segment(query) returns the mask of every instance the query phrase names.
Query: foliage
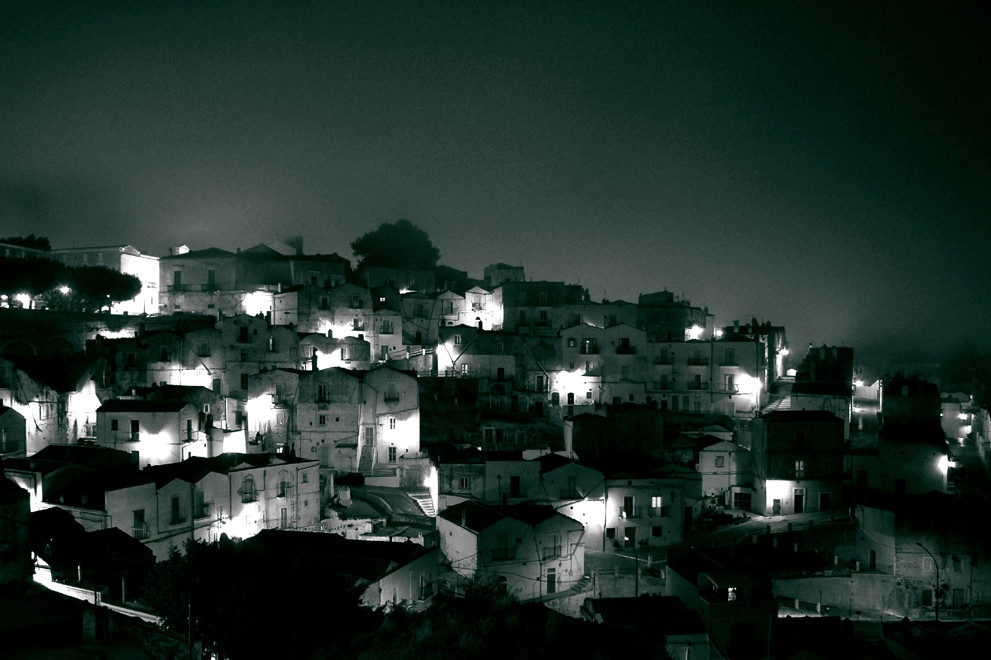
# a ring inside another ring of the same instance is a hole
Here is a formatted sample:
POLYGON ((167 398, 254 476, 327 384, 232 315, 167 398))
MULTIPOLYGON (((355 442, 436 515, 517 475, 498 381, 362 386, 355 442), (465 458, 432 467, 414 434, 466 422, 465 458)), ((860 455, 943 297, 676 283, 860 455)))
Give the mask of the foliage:
POLYGON ((67 309, 98 309, 109 303, 132 299, 141 291, 141 282, 137 277, 100 266, 69 267, 60 262, 44 258, 36 259, 22 259, 0 258, 0 292, 10 295, 28 293, 33 297, 48 293, 50 307, 67 309), (66 285, 71 291, 68 297, 59 293, 58 288, 66 285))
POLYGON ((194 638, 202 642, 204 650, 225 658, 285 657, 300 658, 327 657, 340 653, 349 654, 352 645, 362 643, 366 635, 377 629, 381 616, 360 606, 357 591, 343 579, 321 574, 318 569, 292 556, 281 557, 277 560, 252 548, 230 542, 225 536, 218 542, 187 542, 185 554, 173 550, 168 559, 156 566, 147 584, 145 604, 164 618, 168 629, 184 635, 190 630, 194 638))
POLYGON ((394 223, 383 223, 375 230, 367 233, 350 243, 354 253, 359 260, 359 266, 386 266, 406 268, 434 269, 440 257, 440 253, 425 232, 407 220, 401 219, 394 223))
POLYGON ((0 238, 0 243, 6 243, 11 245, 15 245, 31 249, 47 251, 51 250, 49 238, 32 234, 26 237, 14 236, 15 237, 0 238))
POLYGON ((474 586, 461 598, 438 596, 430 608, 418 614, 396 609, 387 616, 378 635, 361 651, 361 660, 385 657, 401 660, 444 660, 453 657, 490 658, 584 658, 596 660, 618 657, 642 657, 665 658, 663 637, 651 631, 641 637, 630 631, 623 631, 622 644, 616 645, 617 636, 605 634, 599 625, 570 618, 553 611, 538 603, 522 604, 491 586, 474 586))

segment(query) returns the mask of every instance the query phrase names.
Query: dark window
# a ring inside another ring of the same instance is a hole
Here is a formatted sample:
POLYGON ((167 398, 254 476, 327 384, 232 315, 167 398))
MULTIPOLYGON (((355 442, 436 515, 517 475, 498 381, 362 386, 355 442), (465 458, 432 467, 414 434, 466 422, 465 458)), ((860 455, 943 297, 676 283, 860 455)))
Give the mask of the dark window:
POLYGON ((652 536, 655 537, 661 537, 662 535, 663 530, 662 526, 653 526, 652 529, 652 536))

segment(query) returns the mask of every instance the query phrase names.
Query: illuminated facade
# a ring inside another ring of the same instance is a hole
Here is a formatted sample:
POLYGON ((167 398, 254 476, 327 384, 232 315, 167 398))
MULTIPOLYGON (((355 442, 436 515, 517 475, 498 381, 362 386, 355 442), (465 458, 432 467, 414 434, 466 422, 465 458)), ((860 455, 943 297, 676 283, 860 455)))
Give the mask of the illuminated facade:
POLYGON ((0 404, 0 458, 20 457, 26 455, 26 426, 24 417, 15 410, 0 404))
POLYGON ((159 313, 159 279, 160 275, 159 258, 142 253, 131 245, 56 249, 51 251, 51 257, 71 267, 100 266, 126 274, 135 276, 141 283, 141 290, 133 299, 114 303, 110 310, 112 314, 146 315, 159 313))
POLYGON ((752 458, 750 451, 734 442, 722 441, 703 448, 699 453, 698 471, 702 476, 702 488, 706 497, 713 497, 719 506, 749 511, 752 507, 754 472, 752 458))
POLYGON ((754 465, 754 485, 753 512, 763 515, 779 515, 831 510, 843 506, 844 456, 843 419, 824 411, 774 411, 754 419, 751 429, 751 449, 754 465))
POLYGON ((641 465, 604 469, 606 480, 606 496, 604 524, 605 530, 602 550, 642 547, 660 547, 674 545, 682 542, 702 499, 701 477, 697 472, 672 464, 661 467, 641 465))
POLYGON ((102 446, 131 452, 143 466, 179 462, 191 456, 206 456, 209 435, 200 418, 200 409, 191 403, 177 401, 109 400, 97 409, 96 442, 102 446))
POLYGON ((507 281, 493 290, 493 303, 502 309, 502 323, 494 329, 529 335, 554 337, 559 329, 569 326, 574 313, 569 310, 569 305, 588 300, 588 291, 580 286, 548 281, 507 281))

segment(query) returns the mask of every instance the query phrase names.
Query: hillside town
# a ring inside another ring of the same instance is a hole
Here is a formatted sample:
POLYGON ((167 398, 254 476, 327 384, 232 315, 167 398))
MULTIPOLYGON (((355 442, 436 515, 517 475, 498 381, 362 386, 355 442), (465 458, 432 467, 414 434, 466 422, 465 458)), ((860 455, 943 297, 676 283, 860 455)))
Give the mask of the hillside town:
MULTIPOLYGON (((361 608, 379 612, 425 612, 482 585, 522 603, 608 630, 610 638, 645 638, 672 658, 924 658, 991 641, 991 534, 985 521, 991 469, 991 419, 981 383, 950 381, 931 365, 904 365, 898 372, 859 362, 855 346, 788 344, 785 319, 739 319, 717 325, 717 311, 667 290, 642 293, 636 300, 591 300, 586 285, 530 279, 524 266, 499 263, 459 271, 408 241, 388 252, 371 240, 354 242, 357 263, 336 254, 307 254, 301 236, 235 250, 180 245, 156 257, 131 246, 57 247, 57 235, 49 246, 12 238, 0 240, 0 268, 10 274, 48 259, 71 269, 99 267, 134 277, 135 296, 82 299, 60 281, 43 290, 17 290, 0 276, 0 586, 9 611, 0 630, 23 649, 53 636, 75 643, 111 638, 131 620, 166 632, 170 619, 155 603, 151 576, 179 558, 237 547, 276 571, 291 561, 312 568, 312 581, 339 580, 357 589, 361 608), (44 596, 24 596, 26 584, 44 588, 44 596)), ((177 639, 209 652, 207 633, 193 632, 193 595, 176 616, 189 616, 177 639)), ((363 236, 385 239, 400 228, 397 222, 363 236)))

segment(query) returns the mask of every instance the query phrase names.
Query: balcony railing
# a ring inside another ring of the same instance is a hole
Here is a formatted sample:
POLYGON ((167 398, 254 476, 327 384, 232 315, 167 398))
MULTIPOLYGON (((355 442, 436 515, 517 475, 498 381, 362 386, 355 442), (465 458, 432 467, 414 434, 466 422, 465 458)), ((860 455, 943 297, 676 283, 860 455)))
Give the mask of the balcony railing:
POLYGON ((542 559, 545 560, 560 557, 562 556, 563 546, 561 545, 557 545, 555 546, 546 546, 543 548, 542 559))
POLYGON ((728 358, 720 361, 720 366, 739 366, 739 360, 732 358, 728 358))
POLYGON ((196 509, 194 517, 197 519, 209 518, 211 514, 211 503, 203 503, 196 509))
POLYGON ((148 528, 146 524, 138 526, 131 528, 133 538, 140 540, 147 540, 150 536, 148 528))
POLYGON ((687 390, 709 390, 709 382, 689 382, 687 386, 687 390))

